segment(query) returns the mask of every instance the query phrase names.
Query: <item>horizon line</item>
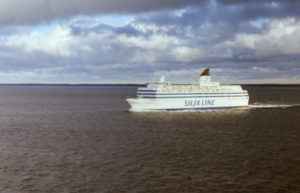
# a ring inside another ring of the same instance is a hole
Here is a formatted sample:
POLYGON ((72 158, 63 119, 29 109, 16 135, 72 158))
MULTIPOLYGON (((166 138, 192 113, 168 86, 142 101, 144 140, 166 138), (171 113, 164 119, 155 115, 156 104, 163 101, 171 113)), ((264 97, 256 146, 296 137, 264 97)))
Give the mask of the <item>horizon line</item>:
MULTIPOLYGON (((145 86, 149 83, 1 83, 0 86, 145 86)), ((221 84, 224 85, 234 85, 249 86, 253 86, 272 87, 300 87, 300 83, 298 84, 293 84, 295 83, 290 84, 284 83, 250 83, 242 84, 235 83, 231 84, 221 84)), ((188 84, 176 84, 179 85, 190 85, 188 84)))

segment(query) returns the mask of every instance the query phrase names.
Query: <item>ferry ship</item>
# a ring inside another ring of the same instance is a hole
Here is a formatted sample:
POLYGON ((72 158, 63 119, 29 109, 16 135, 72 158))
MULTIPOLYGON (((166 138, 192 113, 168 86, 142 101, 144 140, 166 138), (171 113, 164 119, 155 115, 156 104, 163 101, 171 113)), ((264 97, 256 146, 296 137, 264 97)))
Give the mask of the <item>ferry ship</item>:
POLYGON ((220 109, 242 107, 247 107, 249 102, 249 96, 247 90, 243 90, 240 85, 222 85, 218 82, 211 82, 210 71, 207 67, 201 74, 199 80, 199 84, 192 84, 186 85, 172 84, 164 81, 164 76, 162 76, 159 82, 147 84, 147 87, 141 87, 137 89, 137 98, 130 98, 126 99, 130 106, 129 111, 157 111, 161 110, 176 111, 183 111, 187 110, 190 111, 199 110, 220 109))

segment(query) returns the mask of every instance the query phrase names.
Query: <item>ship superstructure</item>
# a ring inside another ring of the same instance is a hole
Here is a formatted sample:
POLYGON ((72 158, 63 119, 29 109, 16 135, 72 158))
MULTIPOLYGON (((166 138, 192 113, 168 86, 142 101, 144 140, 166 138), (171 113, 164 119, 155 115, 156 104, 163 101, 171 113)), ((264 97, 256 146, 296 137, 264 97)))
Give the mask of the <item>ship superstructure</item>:
POLYGON ((130 98, 126 100, 131 105, 130 111, 135 111, 168 110, 172 111, 189 110, 196 110, 219 109, 239 107, 243 107, 248 106, 249 99, 248 92, 242 89, 241 85, 222 85, 218 82, 212 82, 209 69, 207 67, 201 74, 199 80, 199 84, 171 84, 164 81, 164 77, 157 83, 151 83, 144 87, 138 88, 136 98, 130 98))

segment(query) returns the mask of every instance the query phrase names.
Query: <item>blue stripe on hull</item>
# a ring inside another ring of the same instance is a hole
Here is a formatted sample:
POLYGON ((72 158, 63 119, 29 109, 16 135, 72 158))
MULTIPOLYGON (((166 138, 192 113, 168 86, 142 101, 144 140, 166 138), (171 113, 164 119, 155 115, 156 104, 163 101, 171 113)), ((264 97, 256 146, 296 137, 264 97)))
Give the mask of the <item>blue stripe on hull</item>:
POLYGON ((162 97, 147 96, 143 95, 144 96, 137 95, 141 97, 141 98, 150 99, 165 99, 180 98, 208 98, 221 97, 225 98, 236 97, 248 97, 248 95, 243 95, 237 96, 239 95, 231 96, 182 96, 162 97))
POLYGON ((212 93, 210 92, 179 92, 175 93, 171 92, 167 93, 155 92, 151 92, 149 93, 145 92, 137 91, 138 94, 153 95, 193 95, 197 94, 197 95, 201 94, 199 95, 215 94, 217 95, 222 94, 246 94, 243 92, 226 92, 228 93, 221 92, 223 93, 219 92, 212 93))
POLYGON ((200 108, 187 108, 171 109, 156 109, 159 110, 176 111, 181 111, 188 110, 192 111, 199 110, 206 110, 221 109, 225 109, 236 108, 245 107, 243 106, 232 106, 230 107, 216 107, 200 108))

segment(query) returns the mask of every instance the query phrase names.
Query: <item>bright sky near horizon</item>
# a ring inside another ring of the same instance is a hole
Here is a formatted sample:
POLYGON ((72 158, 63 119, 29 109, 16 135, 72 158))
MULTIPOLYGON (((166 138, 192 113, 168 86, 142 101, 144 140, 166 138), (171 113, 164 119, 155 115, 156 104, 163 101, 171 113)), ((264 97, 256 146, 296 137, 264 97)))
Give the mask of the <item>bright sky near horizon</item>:
POLYGON ((0 0, 0 65, 0 83, 143 83, 156 80, 161 73, 166 74, 166 80, 178 83, 189 83, 196 82, 203 68, 211 68, 212 79, 227 83, 300 83, 300 1, 294 0, 279 1, 265 0, 155 0, 84 0, 0 0))

